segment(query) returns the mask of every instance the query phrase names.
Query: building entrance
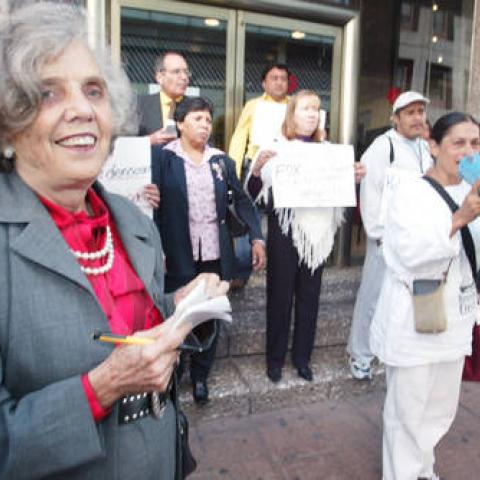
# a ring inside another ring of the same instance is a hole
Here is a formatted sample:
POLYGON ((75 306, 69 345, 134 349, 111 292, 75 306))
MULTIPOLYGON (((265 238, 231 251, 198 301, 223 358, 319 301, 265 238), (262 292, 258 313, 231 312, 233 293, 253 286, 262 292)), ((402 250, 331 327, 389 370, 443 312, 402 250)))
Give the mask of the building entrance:
POLYGON ((188 94, 205 96, 212 100, 215 108, 213 138, 215 146, 226 149, 243 105, 248 99, 261 94, 261 73, 267 65, 274 62, 287 64, 291 71, 291 91, 307 88, 317 91, 322 99, 322 108, 327 111, 327 126, 331 139, 338 140, 342 28, 338 27, 268 15, 182 2, 160 1, 119 0, 112 2, 111 41, 113 52, 124 64, 131 82, 139 93, 153 92, 158 88, 154 79, 154 69, 155 59, 160 53, 171 50, 180 52, 187 60, 192 75, 188 94))

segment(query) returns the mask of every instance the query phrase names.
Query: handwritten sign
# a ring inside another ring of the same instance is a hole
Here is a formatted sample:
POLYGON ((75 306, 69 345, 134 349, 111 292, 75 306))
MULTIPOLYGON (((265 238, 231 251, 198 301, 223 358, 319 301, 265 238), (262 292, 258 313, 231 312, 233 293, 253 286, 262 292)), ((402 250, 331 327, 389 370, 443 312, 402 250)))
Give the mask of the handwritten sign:
POLYGON ((354 155, 353 146, 347 145, 293 142, 280 148, 272 161, 272 181, 274 204, 275 208, 310 207, 341 207, 356 206, 354 173, 354 155))
POLYGON ((143 194, 144 185, 151 184, 151 154, 149 137, 119 137, 115 142, 113 151, 106 162, 99 177, 99 179, 108 191, 119 194, 126 197, 134 203, 146 214, 152 218, 153 212, 143 194))

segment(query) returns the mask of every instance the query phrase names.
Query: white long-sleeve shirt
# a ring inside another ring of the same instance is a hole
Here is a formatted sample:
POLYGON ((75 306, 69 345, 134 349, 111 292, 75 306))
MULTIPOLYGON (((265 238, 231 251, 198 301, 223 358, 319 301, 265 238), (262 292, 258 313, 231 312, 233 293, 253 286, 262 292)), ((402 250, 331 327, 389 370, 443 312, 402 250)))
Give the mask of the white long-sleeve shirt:
MULTIPOLYGON (((452 361, 471 353, 472 326, 477 317, 476 290, 472 279, 471 268, 463 248, 460 231, 450 238, 452 223, 452 212, 446 203, 428 183, 420 178, 413 178, 398 187, 389 206, 383 239, 384 255, 387 267, 382 288, 370 332, 370 346, 374 354, 382 361, 391 366, 409 367, 442 361, 452 361), (447 320, 447 330, 433 335, 415 332, 411 287, 414 279, 439 279, 447 269, 450 262, 444 294, 444 303, 447 320)), ((470 188, 466 183, 446 188, 452 196, 460 204, 470 188)), ((480 242, 480 222, 478 219, 470 224, 478 259, 480 242)))
POLYGON ((420 175, 428 170, 433 164, 426 142, 421 139, 409 140, 392 129, 383 134, 378 136, 362 156, 361 161, 366 167, 366 174, 360 185, 360 210, 364 227, 368 237, 375 239, 382 239, 384 229, 381 211, 383 191, 387 171, 390 167, 411 172, 416 175, 420 175), (387 137, 392 140, 394 155, 394 162, 390 166, 390 143, 387 137))

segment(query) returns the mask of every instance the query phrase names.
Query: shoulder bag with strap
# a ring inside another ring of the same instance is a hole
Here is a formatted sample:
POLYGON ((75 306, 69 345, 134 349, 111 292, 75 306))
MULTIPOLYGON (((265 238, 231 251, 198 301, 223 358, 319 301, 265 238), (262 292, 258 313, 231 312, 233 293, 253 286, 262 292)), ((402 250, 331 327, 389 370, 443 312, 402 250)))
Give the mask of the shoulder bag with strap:
MULTIPOLYGON (((468 225, 461 228, 461 234, 463 246, 466 254, 472 271, 472 275, 478 291, 479 289, 479 281, 477 270, 477 266, 475 250, 473 239, 468 225)), ((458 204, 455 202, 442 185, 432 178, 424 175, 423 179, 427 181, 437 192, 447 204, 454 214, 459 208, 458 204)))

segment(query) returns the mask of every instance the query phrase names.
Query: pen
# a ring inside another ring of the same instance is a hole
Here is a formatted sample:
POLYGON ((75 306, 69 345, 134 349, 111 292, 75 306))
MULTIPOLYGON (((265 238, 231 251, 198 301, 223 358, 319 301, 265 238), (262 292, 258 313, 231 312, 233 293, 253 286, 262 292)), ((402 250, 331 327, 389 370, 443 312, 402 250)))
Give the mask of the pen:
MULTIPOLYGON (((119 344, 136 345, 146 345, 154 343, 155 339, 148 337, 143 337, 127 336, 110 333, 106 333, 98 331, 93 332, 93 339, 105 343, 119 344)), ((177 347, 177 350, 184 351, 192 351, 192 350, 201 352, 204 348, 192 348, 192 346, 184 344, 182 344, 177 347)))
POLYGON ((105 343, 121 344, 136 345, 145 345, 153 343, 155 341, 153 338, 143 337, 126 336, 110 333, 103 333, 96 330, 93 335, 93 339, 105 343))

